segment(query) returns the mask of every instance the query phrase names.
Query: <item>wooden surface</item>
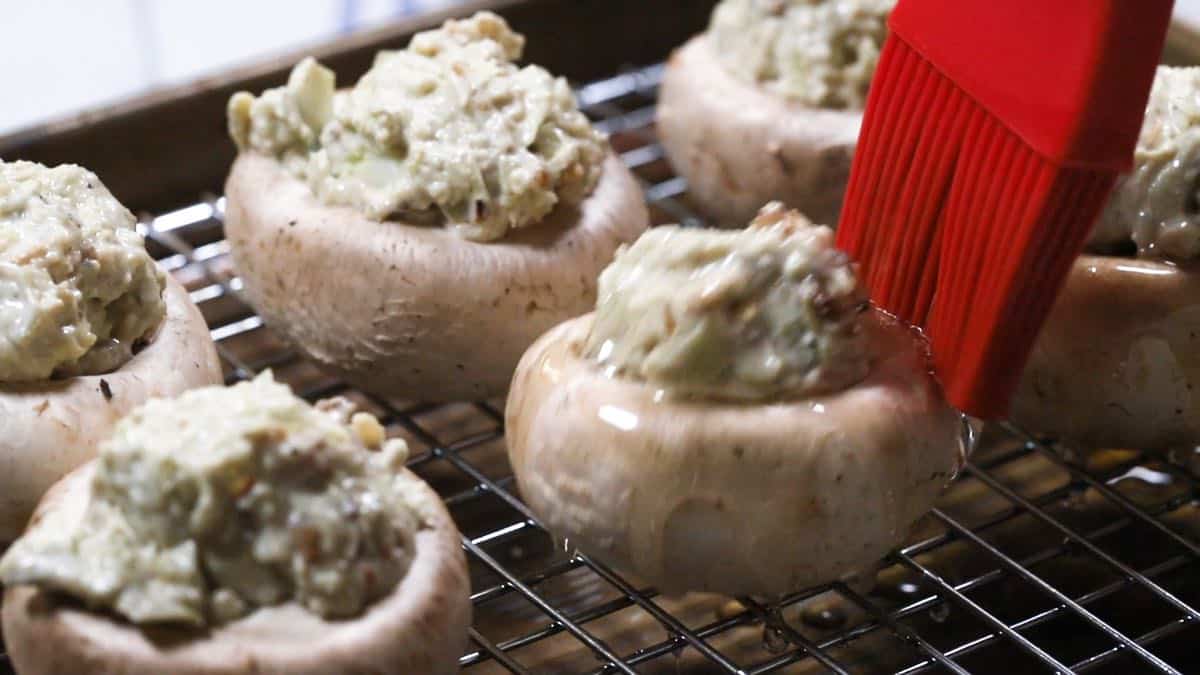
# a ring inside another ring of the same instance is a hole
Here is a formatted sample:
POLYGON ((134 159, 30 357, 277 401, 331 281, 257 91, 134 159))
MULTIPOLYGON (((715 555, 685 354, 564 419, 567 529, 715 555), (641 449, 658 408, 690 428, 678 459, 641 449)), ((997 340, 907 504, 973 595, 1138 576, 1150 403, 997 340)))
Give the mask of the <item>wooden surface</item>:
POLYGON ((206 191, 219 191, 235 152, 225 127, 225 104, 232 93, 244 89, 256 92, 283 82, 291 65, 310 52, 336 71, 341 83, 353 83, 369 66, 377 49, 404 47, 413 33, 440 24, 447 16, 468 14, 476 9, 494 9, 528 37, 525 59, 579 82, 605 76, 626 65, 644 65, 663 60, 673 47, 704 28, 715 0, 473 0, 460 7, 402 21, 336 41, 314 50, 290 54, 180 87, 0 137, 0 158, 25 159, 51 164, 74 162, 95 170, 119 199, 135 211, 169 209, 206 191))

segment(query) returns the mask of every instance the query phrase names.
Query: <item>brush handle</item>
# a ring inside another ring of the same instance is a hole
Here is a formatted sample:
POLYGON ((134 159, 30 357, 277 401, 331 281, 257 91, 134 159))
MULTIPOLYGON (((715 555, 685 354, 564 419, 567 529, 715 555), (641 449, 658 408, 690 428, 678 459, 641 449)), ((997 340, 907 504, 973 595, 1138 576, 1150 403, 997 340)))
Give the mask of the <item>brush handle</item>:
POLYGON ((1045 158, 1067 167, 1129 171, 1145 107, 1172 13, 1173 0, 900 0, 889 19, 890 29, 1045 158))

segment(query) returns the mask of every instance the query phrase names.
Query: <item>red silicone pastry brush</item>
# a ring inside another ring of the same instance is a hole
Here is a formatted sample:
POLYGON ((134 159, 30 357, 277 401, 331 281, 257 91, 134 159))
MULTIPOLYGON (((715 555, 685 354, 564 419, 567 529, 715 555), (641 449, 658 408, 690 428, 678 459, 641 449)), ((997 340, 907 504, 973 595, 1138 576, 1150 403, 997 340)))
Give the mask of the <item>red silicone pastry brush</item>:
POLYGON ((936 369, 950 401, 966 413, 985 418, 1003 418, 1030 349, 1058 291, 1108 197, 1117 176, 1129 168, 1172 9, 1173 0, 900 0, 889 19, 890 30, 870 93, 837 236, 839 246, 858 258, 875 304, 928 331, 936 369))

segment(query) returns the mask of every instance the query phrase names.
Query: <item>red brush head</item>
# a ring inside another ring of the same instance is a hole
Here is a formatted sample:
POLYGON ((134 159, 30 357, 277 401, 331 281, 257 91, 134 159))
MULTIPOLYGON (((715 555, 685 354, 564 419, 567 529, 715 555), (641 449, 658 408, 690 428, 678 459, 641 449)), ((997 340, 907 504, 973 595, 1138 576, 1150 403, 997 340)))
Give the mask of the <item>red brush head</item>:
POLYGON ((928 331, 936 367, 951 402, 964 411, 985 418, 1004 417, 1030 349, 1066 275, 1106 201, 1116 174, 1129 168, 1172 8, 1172 0, 900 0, 891 18, 893 34, 885 46, 871 90, 838 231, 838 244, 861 261, 863 276, 878 306, 928 331))
POLYGON ((1021 138, 1035 151, 1062 165, 1128 171, 1172 9, 1174 0, 899 0, 888 23, 892 31, 1021 138))

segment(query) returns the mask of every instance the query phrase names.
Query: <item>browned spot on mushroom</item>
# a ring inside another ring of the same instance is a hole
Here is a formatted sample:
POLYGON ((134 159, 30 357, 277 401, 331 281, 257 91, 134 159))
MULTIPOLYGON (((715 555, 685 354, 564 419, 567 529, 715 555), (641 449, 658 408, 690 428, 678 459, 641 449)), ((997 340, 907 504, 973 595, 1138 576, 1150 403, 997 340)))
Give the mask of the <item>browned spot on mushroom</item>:
POLYGON ((49 406, 49 400, 44 399, 34 406, 34 411, 39 415, 43 414, 47 410, 49 406))
POLYGON ((767 154, 778 164, 780 168, 787 176, 791 176, 794 172, 796 167, 792 163, 784 154, 781 144, 777 141, 768 141, 766 148, 767 154))

